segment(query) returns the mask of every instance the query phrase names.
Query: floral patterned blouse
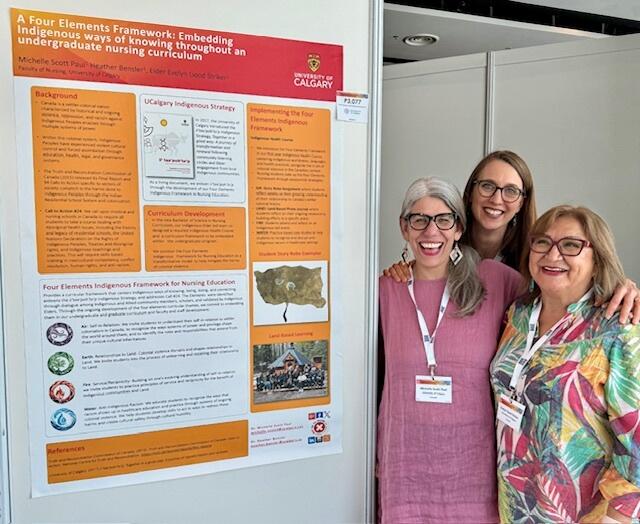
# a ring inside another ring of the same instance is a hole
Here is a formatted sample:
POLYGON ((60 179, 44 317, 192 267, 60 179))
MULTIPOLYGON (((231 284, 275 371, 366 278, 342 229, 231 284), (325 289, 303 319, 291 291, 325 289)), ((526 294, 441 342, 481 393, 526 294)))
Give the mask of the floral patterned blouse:
MULTIPOLYGON (((609 506, 639 523, 640 505, 640 326, 620 326, 617 315, 607 321, 602 309, 587 301, 570 305, 571 318, 559 327, 523 368, 520 400, 526 407, 520 430, 515 431, 501 422, 497 424, 499 510, 502 523, 513 524, 572 523, 599 523, 609 506)), ((533 306, 517 301, 508 312, 507 324, 490 371, 495 398, 498 402, 501 394, 509 394, 509 385, 516 362, 524 354, 529 319, 533 306)))

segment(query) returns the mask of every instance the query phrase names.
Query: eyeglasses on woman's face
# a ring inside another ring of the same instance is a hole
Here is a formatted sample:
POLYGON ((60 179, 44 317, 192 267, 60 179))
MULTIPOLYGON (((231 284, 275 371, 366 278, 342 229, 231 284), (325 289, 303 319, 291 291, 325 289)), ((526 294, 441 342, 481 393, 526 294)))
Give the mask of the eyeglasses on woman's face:
POLYGON ((489 180, 477 180, 472 183, 477 187, 481 196, 488 198, 492 197, 499 189, 501 193, 502 198, 505 202, 512 203, 525 196, 525 193, 521 189, 514 185, 508 185, 501 187, 489 180))
POLYGON ((412 229, 420 231, 427 229, 427 228, 432 220, 439 230, 449 230, 453 228, 457 219, 457 215, 454 213, 441 213, 433 216, 425 214, 416 213, 412 213, 405 216, 404 218, 412 229))
POLYGON ((571 237, 563 237, 556 241, 546 235, 534 235, 530 237, 529 245, 532 251, 542 254, 548 254, 555 245, 557 247, 560 254, 564 256, 578 256, 584 248, 591 248, 592 244, 588 241, 583 239, 571 237))

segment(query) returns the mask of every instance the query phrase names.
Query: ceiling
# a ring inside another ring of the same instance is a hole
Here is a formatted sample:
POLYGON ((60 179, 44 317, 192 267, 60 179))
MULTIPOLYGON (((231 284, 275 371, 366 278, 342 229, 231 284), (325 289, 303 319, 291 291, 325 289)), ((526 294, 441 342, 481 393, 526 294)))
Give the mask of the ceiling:
POLYGON ((619 34, 640 31, 640 22, 596 14, 590 14, 547 7, 535 6, 522 2, 508 2, 497 0, 470 2, 446 0, 425 0, 415 1, 407 0, 400 3, 384 3, 384 41, 383 45, 384 63, 389 64, 484 52, 562 42, 570 40, 606 37, 610 34, 619 34), (409 46, 402 41, 404 37, 418 34, 429 34, 438 36, 438 41, 434 44, 421 47, 409 46), (587 28, 590 30, 574 29, 558 25, 587 28), (403 5, 411 2, 418 6, 403 5), (425 7, 435 5, 437 9, 425 7), (528 23, 530 19, 539 23, 528 23))

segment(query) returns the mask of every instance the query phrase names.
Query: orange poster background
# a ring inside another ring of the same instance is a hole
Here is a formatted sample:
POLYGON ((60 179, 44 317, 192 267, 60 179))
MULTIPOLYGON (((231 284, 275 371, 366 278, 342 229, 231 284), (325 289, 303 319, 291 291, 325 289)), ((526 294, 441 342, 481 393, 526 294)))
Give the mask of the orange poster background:
POLYGON ((136 135, 136 113, 134 94, 42 87, 31 87, 31 95, 38 269, 40 273, 75 273, 140 271, 140 243, 136 135))
POLYGON ((246 265, 246 257, 245 212, 244 208, 205 207, 201 206, 144 206, 145 242, 145 263, 147 271, 210 270, 244 269, 246 265))
POLYGON ((232 422, 111 437, 72 441, 50 444, 46 445, 48 480, 49 484, 127 474, 248 456, 248 420, 232 422))
MULTIPOLYGON (((278 261, 330 260, 330 201, 331 115, 329 110, 302 107, 247 104, 249 190, 250 274, 253 279, 253 262, 278 261)), ((253 305, 251 311, 251 326, 250 377, 253 377, 253 345, 320 340, 330 341, 330 322, 253 326, 253 305)), ((330 403, 330 393, 326 396, 259 404, 254 403, 253 378, 250 385, 251 394, 251 411, 257 412, 330 403)), ((330 344, 325 369, 330 370, 330 344)), ((251 304, 254 300, 253 286, 250 286, 251 304)), ((327 373, 327 391, 330 392, 329 374, 327 373)))

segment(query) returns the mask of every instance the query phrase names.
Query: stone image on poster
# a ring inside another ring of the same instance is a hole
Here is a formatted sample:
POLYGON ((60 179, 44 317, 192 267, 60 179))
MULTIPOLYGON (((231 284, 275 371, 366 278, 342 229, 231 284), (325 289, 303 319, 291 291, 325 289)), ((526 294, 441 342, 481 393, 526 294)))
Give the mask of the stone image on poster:
POLYGON ((255 263, 253 268, 254 280, 254 325, 264 325, 328 321, 327 278, 327 261, 293 262, 289 261, 284 262, 255 263))

